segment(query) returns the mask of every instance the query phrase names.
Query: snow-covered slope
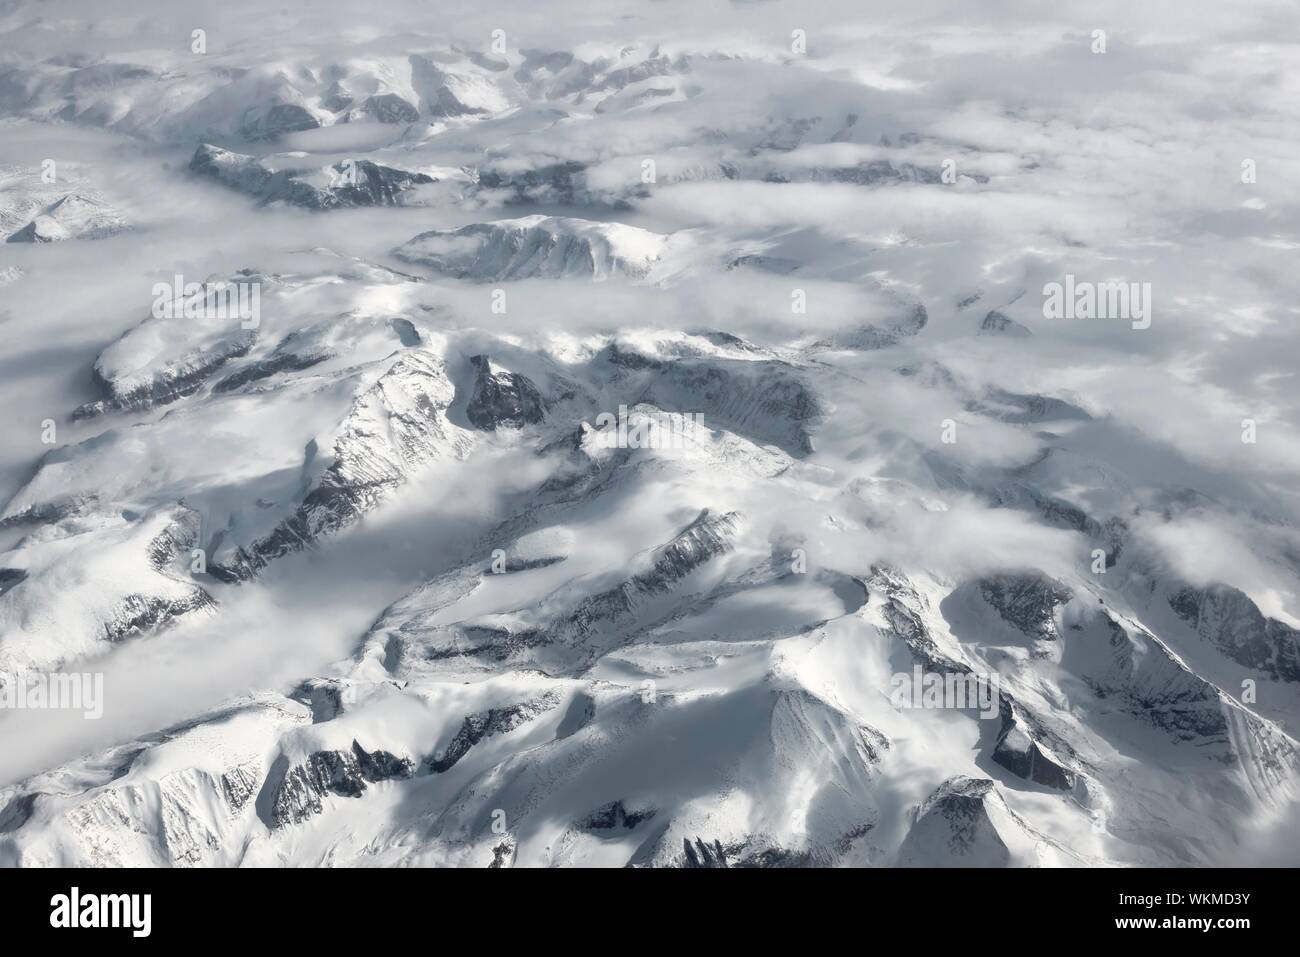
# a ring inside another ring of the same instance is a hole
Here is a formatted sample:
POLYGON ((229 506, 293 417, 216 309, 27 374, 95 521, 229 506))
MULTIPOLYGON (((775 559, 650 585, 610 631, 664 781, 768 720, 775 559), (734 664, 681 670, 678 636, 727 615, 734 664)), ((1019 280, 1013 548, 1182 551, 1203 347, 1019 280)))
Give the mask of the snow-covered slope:
POLYGON ((73 239, 91 240, 108 238, 132 228, 124 216, 87 177, 82 164, 65 164, 61 171, 47 160, 46 165, 29 167, 13 166, 0 169, 0 231, 6 242, 43 244, 73 239))
POLYGON ((454 277, 483 282, 537 277, 550 278, 575 277, 604 280, 614 276, 645 277, 662 252, 667 237, 618 223, 597 223, 583 220, 536 215, 519 219, 472 225, 451 231, 431 231, 419 234, 396 249, 394 255, 407 262, 422 265, 454 277))
POLYGON ((1300 798, 1300 402, 1295 395, 1296 103, 1276 83, 1288 67, 1265 14, 1217 8, 1171 37, 1156 12, 1103 5, 1115 24, 1110 54, 1094 56, 1066 13, 1027 10, 1014 30, 982 8, 966 32, 924 4, 904 11, 676 3, 565 14, 495 0, 449 17, 426 3, 281 11, 232 0, 219 29, 153 0, 131 0, 87 26, 75 0, 17 0, 0 8, 0 407, 0 703, 45 671, 103 678, 103 717, 83 721, 76 708, 0 708, 0 866, 1197 866, 1298 860, 1286 837, 1300 798), (1138 314, 1063 320, 1045 306, 1053 283, 1087 289, 1138 314))
POLYGON ((101 239, 114 235, 128 227, 116 211, 97 200, 75 193, 70 193, 41 209, 33 220, 9 236, 7 242, 49 243, 70 239, 101 239))
POLYGON ((196 151, 190 163, 190 171, 255 197, 263 204, 282 203, 318 210, 324 210, 348 207, 400 205, 409 201, 416 187, 436 182, 434 178, 424 173, 406 171, 364 160, 347 159, 319 170, 274 169, 255 157, 203 144, 196 151))

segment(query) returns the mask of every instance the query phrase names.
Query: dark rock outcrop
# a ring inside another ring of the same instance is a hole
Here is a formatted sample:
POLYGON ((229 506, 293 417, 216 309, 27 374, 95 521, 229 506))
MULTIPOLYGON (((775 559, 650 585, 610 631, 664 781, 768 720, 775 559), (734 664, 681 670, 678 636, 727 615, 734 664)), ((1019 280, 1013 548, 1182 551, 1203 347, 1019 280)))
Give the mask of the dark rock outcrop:
POLYGON ((419 112, 418 108, 397 94, 388 93, 369 96, 361 107, 362 111, 382 123, 412 123, 419 120, 419 112))
POLYGON ((1011 319, 1000 312, 993 310, 984 317, 979 330, 979 335, 1000 335, 1013 338, 1026 338, 1032 335, 1031 331, 1024 325, 1011 319))
POLYGON ((1001 574, 982 578, 976 584, 983 599, 1009 624, 1031 639, 1054 642, 1059 636, 1055 621, 1055 609, 1070 600, 1071 592, 1057 581, 1035 572, 1022 574, 1001 574))
POLYGON ((275 103, 262 111, 254 111, 245 119, 240 130, 243 136, 251 140, 275 139, 285 134, 319 128, 321 123, 310 111, 301 105, 290 103, 275 103))
POLYGON ((295 766, 286 773, 273 798, 272 816, 275 827, 298 823, 323 812, 322 799, 326 796, 361 797, 369 783, 412 777, 415 769, 413 761, 379 750, 368 752, 354 739, 350 751, 323 751, 312 753, 305 763, 295 766))
POLYGON ((605 359, 622 369, 654 371, 640 400, 669 412, 700 413, 707 427, 720 426, 761 444, 774 444, 793 456, 809 455, 813 450, 813 433, 827 413, 819 397, 796 365, 777 360, 683 359, 664 361, 613 346, 606 350, 605 359))
POLYGON ((247 384, 267 378, 282 372, 302 371, 329 358, 329 354, 321 353, 300 355, 291 353, 278 353, 266 359, 249 364, 220 380, 212 387, 215 393, 227 393, 238 389, 247 384))
POLYGON ((499 426, 521 427, 542 421, 545 414, 545 403, 537 387, 525 376, 502 369, 495 369, 487 355, 477 355, 469 359, 476 373, 472 393, 466 408, 467 419, 477 428, 484 431, 493 431, 499 426))
POLYGON ((864 325, 837 334, 814 345, 817 349, 839 349, 869 351, 887 348, 919 334, 928 325, 928 312, 923 303, 915 302, 905 305, 898 315, 879 323, 864 325))
POLYGON ((454 395, 443 360, 433 354, 413 349, 404 351, 371 388, 358 395, 333 448, 333 460, 294 511, 267 536, 237 550, 232 557, 209 565, 209 572, 219 580, 231 582, 250 578, 274 559, 312 545, 320 536, 340 530, 380 503, 388 493, 404 483, 413 470, 442 454, 460 455, 466 445, 444 415, 454 395), (378 434, 372 425, 378 415, 388 426, 378 434))
POLYGON ((724 868, 728 867, 726 854, 720 842, 716 840, 711 845, 707 844, 701 839, 697 838, 693 847, 689 839, 683 838, 685 867, 690 868, 724 868))
POLYGON ((106 398, 81 406, 72 413, 73 420, 89 419, 112 411, 144 411, 196 394, 217 370, 231 360, 247 355, 256 337, 255 330, 240 330, 236 323, 232 333, 209 346, 156 369, 147 383, 126 387, 105 375, 98 361, 92 369, 92 379, 106 398))
POLYGON ((220 780, 223 795, 233 811, 239 812, 256 796, 259 788, 259 779, 253 768, 246 766, 240 766, 222 773, 220 780))
POLYGON ((532 278, 574 278, 601 281, 617 276, 638 279, 646 277, 657 260, 668 237, 622 223, 598 222, 574 217, 532 215, 516 219, 470 224, 454 230, 432 230, 421 233, 394 249, 395 257, 464 280, 486 282, 532 278))
POLYGON ((255 157, 204 144, 198 147, 190 163, 190 171, 258 199, 262 205, 278 202, 315 210, 356 207, 393 206, 402 204, 405 192, 417 186, 435 182, 434 178, 424 173, 406 171, 365 160, 347 160, 325 169, 328 185, 316 185, 304 179, 307 174, 315 171, 271 170, 255 157))
POLYGON ((487 737, 508 733, 557 707, 561 696, 556 692, 547 692, 539 697, 501 708, 493 708, 466 717, 457 733, 441 753, 430 758, 426 763, 427 770, 433 773, 442 773, 450 769, 468 753, 470 749, 487 737))
POLYGON ((655 816, 656 810, 652 808, 636 811, 628 811, 621 800, 616 800, 594 810, 577 824, 580 829, 588 831, 608 831, 622 828, 630 830, 655 816))
POLYGON ((22 827, 31 817, 34 812, 36 800, 42 795, 37 793, 19 794, 9 801, 0 811, 0 834, 12 833, 22 827))
POLYGON ((1263 672, 1278 680, 1300 681, 1300 632, 1275 619, 1266 618, 1255 603, 1241 590, 1222 584, 1215 584, 1202 588, 1184 586, 1169 597, 1170 607, 1203 638, 1213 643, 1222 653, 1235 662, 1263 672))
POLYGON ((989 814, 989 803, 995 799, 996 789, 992 780, 956 776, 940 784, 917 809, 915 820, 900 847, 898 863, 903 866, 944 866, 1005 867, 1011 863, 1011 855, 989 814))
POLYGON ((0 596, 11 590, 23 581, 28 577, 28 572, 23 569, 0 568, 0 596))
POLYGON ((177 599, 165 598, 157 595, 137 594, 129 595, 120 602, 104 625, 104 636, 109 642, 118 643, 159 628, 186 614, 214 606, 215 602, 203 589, 195 587, 188 596, 177 599))
POLYGON ((579 162, 567 161, 523 170, 481 169, 478 174, 478 186, 483 189, 510 191, 508 201, 514 203, 531 203, 544 202, 566 205, 574 204, 575 197, 584 187, 585 165, 579 162))
POLYGON ((993 761, 1023 779, 1055 789, 1068 792, 1074 789, 1078 775, 1059 762, 1042 747, 1032 734, 1032 728, 1017 716, 1015 707, 1007 697, 1003 696, 1000 703, 1002 726, 992 754, 993 761))
POLYGON ((96 504, 97 498, 93 496, 74 496, 51 502, 42 502, 27 507, 0 520, 0 529, 29 525, 54 524, 70 516, 80 514, 96 504))
POLYGON ((567 615, 553 624, 551 631, 553 638, 581 651, 584 657, 594 657, 612 639, 625 640, 628 636, 619 629, 635 617, 635 611, 645 600, 669 591, 677 583, 708 562, 733 550, 733 542, 742 521, 738 512, 717 513, 705 508, 695 520, 671 540, 655 549, 649 557, 648 568, 613 587, 585 598, 567 615))

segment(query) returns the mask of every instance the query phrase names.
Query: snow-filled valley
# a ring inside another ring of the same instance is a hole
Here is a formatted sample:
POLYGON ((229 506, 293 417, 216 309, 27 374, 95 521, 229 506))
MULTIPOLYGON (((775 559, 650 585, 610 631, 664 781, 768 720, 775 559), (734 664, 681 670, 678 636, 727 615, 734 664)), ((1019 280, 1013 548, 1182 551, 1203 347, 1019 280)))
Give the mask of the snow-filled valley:
POLYGON ((1072 13, 1045 5, 916 3, 890 13, 850 3, 614 3, 561 15, 541 4, 314 3, 4 0, 0 4, 0 807, 0 866, 1245 866, 1300 863, 1300 97, 1295 11, 1281 1, 1235 7, 1103 2, 1072 13), (102 715, 31 687, 100 679, 102 715))

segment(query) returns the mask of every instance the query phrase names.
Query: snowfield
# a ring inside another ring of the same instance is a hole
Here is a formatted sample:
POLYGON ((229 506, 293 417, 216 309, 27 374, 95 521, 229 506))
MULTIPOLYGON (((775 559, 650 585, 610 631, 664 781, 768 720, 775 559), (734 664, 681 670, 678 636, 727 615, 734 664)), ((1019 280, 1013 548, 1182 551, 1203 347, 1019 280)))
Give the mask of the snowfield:
POLYGON ((1034 867, 1300 865, 1300 331, 1300 48, 1290 5, 1092 4, 1085 13, 1008 2, 960 8, 928 0, 888 13, 849 3, 624 4, 560 13, 527 3, 272 6, 235 2, 8 0, 0 10, 0 562, 0 866, 1034 867), (33 672, 102 675, 102 718, 55 700, 7 705, 33 672), (966 683, 990 690, 984 708, 943 691, 966 683), (896 693, 916 673, 934 696, 896 693))

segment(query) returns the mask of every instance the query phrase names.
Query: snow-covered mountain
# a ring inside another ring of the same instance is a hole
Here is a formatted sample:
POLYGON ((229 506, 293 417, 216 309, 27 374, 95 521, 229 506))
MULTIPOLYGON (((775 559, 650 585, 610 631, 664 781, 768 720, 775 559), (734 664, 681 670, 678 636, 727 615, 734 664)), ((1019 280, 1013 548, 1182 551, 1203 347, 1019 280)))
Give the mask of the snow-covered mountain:
POLYGON ((108 15, 71 0, 1 6, 0 403, 0 779, 0 863, 9 866, 1193 866, 1300 861, 1291 822, 1300 798, 1300 517, 1294 314, 1297 190, 1293 100, 1238 97, 1282 72, 1268 14, 1219 9, 1171 39, 1162 17, 1114 4, 1107 51, 1059 13, 1035 12, 1007 36, 994 12, 961 35, 930 5, 886 18, 852 5, 816 13, 781 3, 732 5, 722 19, 694 4, 556 20, 533 6, 490 4, 453 22, 420 4, 278 13, 250 6, 207 25, 175 6, 140 0, 108 15), (27 699, 32 676, 103 679, 102 718, 62 698, 27 699), (1052 283, 1089 292, 1064 320, 1044 305, 1052 283), (1199 40, 1227 34, 1260 40, 1251 58, 1199 40), (1205 83, 1233 107, 1203 105, 1205 83))
POLYGON ((573 277, 600 280, 619 275, 641 278, 647 275, 663 249, 667 237, 618 223, 595 223, 582 220, 535 215, 520 219, 476 224, 449 231, 437 230, 422 233, 397 248, 393 255, 406 262, 422 265, 456 278, 480 281, 573 277))

